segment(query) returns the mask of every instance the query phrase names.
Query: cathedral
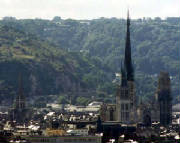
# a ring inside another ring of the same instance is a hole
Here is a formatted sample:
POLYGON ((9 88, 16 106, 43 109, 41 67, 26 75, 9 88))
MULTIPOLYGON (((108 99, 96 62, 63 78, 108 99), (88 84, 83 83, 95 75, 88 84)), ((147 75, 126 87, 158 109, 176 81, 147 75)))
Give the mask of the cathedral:
POLYGON ((125 55, 123 63, 121 65, 121 83, 118 87, 116 95, 116 104, 112 104, 104 105, 102 106, 102 110, 103 110, 101 114, 102 120, 107 121, 116 121, 128 124, 131 123, 135 123, 136 121, 136 117, 135 119, 136 113, 136 102, 135 87, 134 74, 134 70, 131 57, 131 49, 130 30, 130 22, 129 13, 128 11, 127 24, 126 40, 125 51, 125 55))
POLYGON ((131 49, 130 28, 130 20, 129 13, 128 11, 127 22, 126 38, 125 49, 125 53, 124 60, 121 65, 121 83, 118 85, 116 95, 116 103, 114 104, 103 104, 100 112, 101 120, 105 122, 108 121, 114 121, 125 124, 129 124, 142 123, 147 126, 151 126, 151 122, 160 122, 161 125, 165 126, 171 124, 172 108, 172 101, 170 87, 170 81, 169 74, 166 72, 161 72, 159 76, 157 91, 155 91, 154 99, 149 103, 145 104, 141 102, 140 104, 137 104, 136 91, 134 74, 134 70, 132 62, 131 53, 131 49))

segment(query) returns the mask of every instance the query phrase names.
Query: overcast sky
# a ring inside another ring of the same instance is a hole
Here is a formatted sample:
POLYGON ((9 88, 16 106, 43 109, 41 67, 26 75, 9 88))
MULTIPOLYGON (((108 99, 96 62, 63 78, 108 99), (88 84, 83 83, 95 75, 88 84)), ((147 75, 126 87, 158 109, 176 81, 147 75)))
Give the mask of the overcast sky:
POLYGON ((130 14, 132 18, 153 17, 163 17, 161 18, 169 17, 173 17, 180 16, 180 0, 0 0, 0 18, 7 16, 11 16, 19 18, 36 18, 51 19, 55 16, 59 16, 64 19, 68 18, 79 19, 92 19, 102 17, 115 17, 119 18, 126 17, 127 10, 128 6, 130 10, 130 14))

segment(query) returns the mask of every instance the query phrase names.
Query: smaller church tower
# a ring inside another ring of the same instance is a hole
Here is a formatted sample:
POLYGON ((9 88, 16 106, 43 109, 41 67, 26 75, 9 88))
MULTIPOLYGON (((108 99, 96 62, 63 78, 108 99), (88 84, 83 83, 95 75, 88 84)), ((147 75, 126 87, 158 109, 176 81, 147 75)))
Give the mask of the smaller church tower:
POLYGON ((25 109, 26 106, 25 97, 23 94, 23 88, 22 81, 22 77, 20 73, 19 80, 19 89, 17 97, 16 96, 15 107, 17 109, 25 109))
POLYGON ((33 113, 32 110, 27 108, 26 105, 26 99, 23 93, 23 86, 22 77, 20 73, 19 78, 19 85, 18 94, 15 100, 15 105, 14 107, 10 109, 9 114, 9 116, 10 120, 15 121, 20 124, 22 124, 27 123, 30 119, 31 121, 32 113, 33 113))
POLYGON ((170 78, 168 73, 166 72, 161 72, 159 76, 158 83, 158 87, 157 92, 158 96, 158 100, 160 108, 160 124, 164 126, 166 126, 170 124, 171 124, 172 120, 172 102, 171 89, 170 78))

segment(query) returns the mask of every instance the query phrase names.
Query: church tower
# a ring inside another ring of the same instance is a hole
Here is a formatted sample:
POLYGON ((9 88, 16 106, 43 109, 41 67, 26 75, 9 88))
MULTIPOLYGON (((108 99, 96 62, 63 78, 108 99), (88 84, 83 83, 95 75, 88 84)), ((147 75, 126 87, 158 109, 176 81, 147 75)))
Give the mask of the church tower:
POLYGON ((172 120, 172 101, 171 90, 170 77, 168 73, 166 72, 161 72, 159 76, 158 85, 158 90, 157 90, 159 106, 160 106, 160 124, 164 126, 169 126, 167 125, 171 124, 172 120))
POLYGON ((31 110, 27 109, 26 105, 26 101, 25 97, 23 93, 23 88, 22 77, 20 73, 19 78, 19 85, 18 94, 15 100, 15 106, 12 108, 11 108, 9 112, 10 120, 14 121, 15 120, 16 122, 22 124, 20 123, 25 123, 29 120, 31 119, 32 114, 31 110))
POLYGON ((17 109, 25 109, 25 98, 23 94, 23 90, 22 81, 22 77, 20 73, 19 80, 19 89, 17 97, 16 96, 15 107, 17 109))
POLYGON ((136 111, 136 107, 135 92, 134 75, 134 71, 131 56, 131 49, 130 30, 130 21, 129 12, 128 10, 127 19, 127 29, 126 38, 125 53, 124 64, 121 64, 121 83, 118 87, 116 97, 116 105, 117 117, 117 121, 124 123, 134 123, 134 118, 136 111))

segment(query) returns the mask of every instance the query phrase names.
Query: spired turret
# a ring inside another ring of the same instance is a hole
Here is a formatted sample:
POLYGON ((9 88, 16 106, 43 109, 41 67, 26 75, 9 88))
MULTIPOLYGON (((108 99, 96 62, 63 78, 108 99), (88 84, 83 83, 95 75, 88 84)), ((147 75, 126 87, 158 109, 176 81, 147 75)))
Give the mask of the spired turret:
POLYGON ((16 97, 15 108, 18 109, 25 109, 26 105, 25 96, 23 94, 23 89, 22 80, 22 76, 20 73, 19 78, 19 87, 18 96, 16 97))
POLYGON ((10 109, 9 113, 10 117, 11 118, 9 119, 14 121, 15 120, 16 122, 21 124, 22 123, 27 123, 30 119, 31 121, 33 111, 32 109, 28 109, 26 106, 26 99, 23 93, 23 83, 22 76, 20 73, 19 78, 19 85, 18 94, 15 100, 15 106, 11 109, 10 109))

